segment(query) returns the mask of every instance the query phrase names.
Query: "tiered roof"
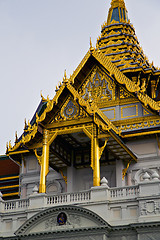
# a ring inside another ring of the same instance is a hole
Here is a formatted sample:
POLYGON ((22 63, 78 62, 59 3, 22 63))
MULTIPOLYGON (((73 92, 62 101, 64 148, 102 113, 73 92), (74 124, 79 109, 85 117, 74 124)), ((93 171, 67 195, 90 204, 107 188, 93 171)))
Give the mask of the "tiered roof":
MULTIPOLYGON (((107 21, 102 25, 101 36, 97 40, 97 48, 104 53, 106 57, 112 61, 118 68, 121 71, 131 78, 134 82, 141 81, 145 87, 150 89, 154 86, 156 92, 159 81, 160 70, 154 67, 153 62, 150 64, 140 45, 133 26, 128 18, 128 13, 125 5, 124 0, 112 0, 111 5, 109 12, 107 21)), ((156 93, 151 92, 151 90, 147 90, 147 92, 152 98, 156 98, 156 93)))

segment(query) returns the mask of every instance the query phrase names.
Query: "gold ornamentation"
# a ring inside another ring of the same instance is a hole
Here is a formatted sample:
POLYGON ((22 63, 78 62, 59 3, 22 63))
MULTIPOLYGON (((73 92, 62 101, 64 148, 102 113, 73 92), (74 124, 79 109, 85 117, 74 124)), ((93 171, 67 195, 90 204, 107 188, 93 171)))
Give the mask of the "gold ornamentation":
POLYGON ((66 101, 59 112, 54 118, 54 119, 51 123, 55 122, 59 121, 58 122, 62 121, 71 120, 75 119, 84 118, 88 116, 86 112, 83 109, 83 108, 78 105, 70 95, 66 101))
POLYGON ((138 92, 140 90, 139 83, 137 84, 135 84, 121 72, 119 71, 117 67, 106 58, 104 54, 100 52, 101 53, 99 53, 95 51, 94 50, 93 55, 102 65, 103 66, 108 70, 111 76, 114 76, 117 81, 121 84, 125 84, 126 87, 129 92, 138 92))
POLYGON ((155 97, 156 99, 156 81, 155 80, 151 80, 151 92, 153 100, 155 97))
POLYGON ((12 147, 11 143, 9 143, 9 147, 7 153, 10 152, 12 152, 18 149, 21 145, 25 144, 31 140, 31 138, 34 138, 36 134, 38 129, 37 125, 33 125, 31 130, 28 134, 24 135, 26 136, 22 135, 22 139, 18 142, 12 147))
POLYGON ((154 126, 154 127, 158 125, 160 125, 160 119, 146 120, 148 119, 144 120, 146 119, 142 120, 139 120, 139 122, 131 124, 128 122, 128 124, 121 124, 121 129, 122 131, 127 130, 139 129, 140 127, 140 129, 148 127, 148 128, 152 126, 154 126))
POLYGON ((79 94, 87 101, 88 99, 89 103, 92 99, 93 100, 97 103, 103 101, 103 102, 113 100, 115 100, 115 85, 113 81, 106 75, 102 71, 100 68, 96 67, 91 71, 91 72, 87 79, 85 81, 81 88, 79 90, 79 94))
POLYGON ((49 140, 48 142, 49 138, 49 131, 45 129, 44 128, 43 135, 43 143, 42 154, 40 157, 37 153, 37 149, 34 149, 35 154, 41 167, 40 181, 39 190, 40 193, 45 193, 46 191, 46 177, 49 171, 49 140))
POLYGON ((43 152, 41 156, 39 154, 38 156, 37 149, 34 149, 34 152, 40 166, 42 164, 43 152))
POLYGON ((59 171, 63 178, 67 186, 67 176, 64 176, 63 172, 61 170, 59 171))
POLYGON ((99 159, 100 159, 106 146, 109 139, 110 138, 106 138, 105 141, 104 145, 103 146, 99 148, 99 159))
MULTIPOLYGON (((64 83, 68 82, 66 71, 66 70, 65 68, 63 80, 64 83)), ((61 84, 60 85, 61 87, 61 84)))
MULTIPOLYGON (((114 124, 122 130, 120 131, 134 130, 146 128, 148 128, 148 131, 145 132, 145 134, 153 134, 157 131, 158 132, 157 130, 153 131, 150 131, 150 127, 156 126, 160 125, 160 118, 157 116, 145 116, 147 117, 142 117, 130 119, 125 120, 121 121, 115 121, 114 124)), ((121 135, 122 137, 126 137, 139 136, 144 135, 144 133, 140 132, 135 134, 134 133, 129 135, 121 135)))
POLYGON ((144 103, 145 106, 149 105, 153 110, 155 110, 159 111, 160 109, 160 101, 157 102, 155 101, 146 94, 144 93, 138 92, 137 95, 138 99, 143 103, 144 103))
MULTIPOLYGON (((137 93, 138 98, 145 106, 149 105, 152 109, 160 111, 160 101, 156 102, 152 99, 145 93, 140 91, 140 85, 139 81, 135 84, 116 68, 113 63, 112 63, 106 58, 104 54, 98 51, 94 50, 92 53, 93 57, 110 73, 110 76, 114 76, 115 78, 120 84, 124 84, 129 92, 133 92, 137 93)), ((58 104, 58 100, 65 87, 64 83, 59 89, 56 94, 54 98, 51 100, 47 99, 46 106, 46 108, 40 117, 37 113, 36 115, 36 122, 33 126, 29 126, 29 130, 28 127, 25 121, 25 128, 26 134, 21 136, 23 138, 12 147, 10 143, 9 146, 7 150, 7 152, 12 152, 16 150, 23 144, 25 144, 31 140, 31 138, 34 138, 38 128, 38 123, 42 122, 46 118, 46 114, 52 110, 54 105, 58 104)), ((87 60, 88 60, 90 56, 90 52, 88 52, 78 67, 73 74, 70 79, 66 84, 66 85, 69 90, 73 95, 75 100, 78 99, 79 103, 83 108, 84 105, 88 114, 93 115, 95 111, 94 108, 94 103, 92 108, 90 107, 90 103, 85 101, 78 93, 74 87, 72 87, 70 83, 74 84, 74 80, 77 75, 85 64, 87 60)), ((110 127, 117 131, 116 132, 120 133, 120 131, 113 125, 110 127)), ((107 127, 105 126, 105 128, 109 128, 107 127)))
POLYGON ((150 115, 150 112, 143 108, 143 115, 145 116, 150 115))
POLYGON ((141 92, 146 92, 146 78, 142 78, 142 81, 141 92))
POLYGON ((122 179, 123 181, 125 177, 128 169, 131 163, 131 161, 129 161, 126 168, 122 170, 122 179))
POLYGON ((90 38, 90 51, 91 53, 94 49, 92 45, 91 36, 90 38))
POLYGON ((133 98, 133 96, 122 87, 120 87, 119 92, 120 99, 133 98))
POLYGON ((17 131, 16 130, 15 137, 15 143, 19 142, 18 141, 17 131))

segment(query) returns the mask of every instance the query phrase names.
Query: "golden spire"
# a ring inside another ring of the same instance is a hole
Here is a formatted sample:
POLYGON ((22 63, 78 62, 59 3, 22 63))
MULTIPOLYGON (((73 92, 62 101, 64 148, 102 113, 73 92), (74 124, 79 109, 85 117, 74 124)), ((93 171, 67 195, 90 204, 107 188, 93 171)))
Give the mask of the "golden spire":
POLYGON ((124 0, 112 0, 111 5, 114 9, 114 7, 119 7, 117 6, 121 7, 125 7, 125 3, 124 0))
POLYGON ((65 68, 63 80, 64 83, 68 82, 66 71, 66 70, 65 68))
POLYGON ((25 122, 24 130, 26 130, 28 126, 27 127, 26 117, 24 122, 25 122))
POLYGON ((9 149, 12 149, 11 140, 9 142, 9 149))
POLYGON ((116 22, 117 23, 122 23, 120 22, 125 23, 123 22, 127 23, 128 21, 128 16, 127 9, 126 9, 124 0, 112 0, 110 10, 109 8, 109 12, 107 21, 107 25, 108 25, 112 24, 116 22))
POLYGON ((92 45, 91 36, 90 38, 90 51, 91 53, 94 49, 92 45))

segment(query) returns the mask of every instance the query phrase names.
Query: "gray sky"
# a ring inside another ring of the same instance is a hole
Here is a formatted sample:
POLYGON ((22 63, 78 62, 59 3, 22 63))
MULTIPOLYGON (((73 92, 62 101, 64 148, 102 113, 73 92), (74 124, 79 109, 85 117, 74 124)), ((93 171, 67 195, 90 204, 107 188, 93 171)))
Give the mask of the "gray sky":
MULTIPOLYGON (((66 68, 68 76, 73 72, 89 49, 89 40, 91 35, 94 46, 97 38, 100 34, 101 26, 106 19, 111 0, 0 0, 0 112, 0 154, 5 154, 6 144, 10 139, 14 144, 15 134, 16 130, 19 137, 23 131, 24 125, 24 118, 30 121, 40 101, 40 93, 41 89, 45 98, 48 94, 52 98, 55 93, 55 88, 60 80, 61 82, 66 68)), ((139 41, 150 61, 154 61, 155 65, 160 67, 160 50, 159 46, 160 40, 160 0, 126 0, 126 5, 129 13, 129 17, 135 28, 139 41)))

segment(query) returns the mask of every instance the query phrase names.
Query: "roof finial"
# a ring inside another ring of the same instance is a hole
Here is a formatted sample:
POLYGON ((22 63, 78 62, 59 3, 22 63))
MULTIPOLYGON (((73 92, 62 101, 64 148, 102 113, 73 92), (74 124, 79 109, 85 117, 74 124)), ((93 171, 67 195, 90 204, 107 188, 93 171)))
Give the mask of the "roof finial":
POLYGON ((15 137, 15 143, 19 142, 18 141, 17 131, 16 130, 15 137))
POLYGON ((63 80, 64 83, 68 82, 66 71, 66 70, 65 68, 63 80))
POLYGON ((94 49, 92 45, 91 36, 90 38, 90 51, 91 53, 94 49))
POLYGON ((120 3, 121 4, 125 4, 124 0, 112 0, 111 5, 117 4, 116 5, 120 3))
POLYGON ((27 127, 26 117, 24 122, 25 122, 24 130, 27 130, 28 126, 27 127))
POLYGON ((9 149, 12 149, 11 140, 9 142, 9 149))
POLYGON ((129 20, 128 19, 127 9, 126 9, 124 0, 112 0, 110 9, 109 10, 107 22, 107 25, 110 25, 116 23, 128 23, 129 20))

